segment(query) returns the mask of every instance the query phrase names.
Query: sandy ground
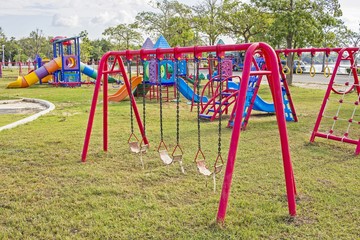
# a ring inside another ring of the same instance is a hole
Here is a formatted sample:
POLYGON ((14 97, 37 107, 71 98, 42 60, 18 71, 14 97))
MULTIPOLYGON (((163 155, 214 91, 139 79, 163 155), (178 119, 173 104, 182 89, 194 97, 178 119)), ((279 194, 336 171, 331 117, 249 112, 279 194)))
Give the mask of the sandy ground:
POLYGON ((43 105, 39 103, 34 102, 27 100, 22 99, 18 100, 6 100, 0 101, 0 114, 29 114, 39 112, 46 109, 46 106, 43 105))

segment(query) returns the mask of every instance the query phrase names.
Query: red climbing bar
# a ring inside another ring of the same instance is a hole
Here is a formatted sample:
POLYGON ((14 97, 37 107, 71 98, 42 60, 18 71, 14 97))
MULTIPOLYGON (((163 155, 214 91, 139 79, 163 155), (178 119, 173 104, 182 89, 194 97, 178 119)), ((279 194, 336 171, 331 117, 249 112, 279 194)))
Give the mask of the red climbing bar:
POLYGON ((318 132, 317 133, 316 131, 315 136, 329 139, 338 141, 348 143, 357 145, 358 143, 359 145, 359 140, 356 140, 348 138, 344 136, 345 137, 334 136, 336 135, 329 134, 318 132))
POLYGON ((261 71, 252 71, 250 72, 250 76, 260 76, 269 75, 272 73, 269 71, 263 71, 259 70, 261 71))

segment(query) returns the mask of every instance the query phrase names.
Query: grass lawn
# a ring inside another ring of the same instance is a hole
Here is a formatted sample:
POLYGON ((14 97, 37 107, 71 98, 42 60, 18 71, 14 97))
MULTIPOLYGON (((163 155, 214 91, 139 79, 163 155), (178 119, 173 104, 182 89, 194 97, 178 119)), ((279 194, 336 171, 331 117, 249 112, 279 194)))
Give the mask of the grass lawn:
MULTIPOLYGON (((179 165, 164 166, 155 150, 160 141, 159 122, 159 104, 154 101, 146 103, 146 126, 151 148, 144 158, 145 166, 143 171, 138 156, 129 153, 127 142, 130 132, 129 101, 109 104, 109 152, 102 152, 102 130, 101 105, 98 106, 86 164, 79 163, 81 154, 93 90, 93 86, 77 88, 58 88, 38 85, 25 89, 5 89, 6 84, 15 79, 11 78, 0 78, 0 99, 12 99, 22 97, 45 99, 56 104, 56 110, 30 123, 0 133, 0 239, 360 239, 360 211, 360 158, 353 155, 356 146, 319 138, 310 145, 309 140, 325 91, 290 87, 299 118, 299 123, 288 122, 288 131, 298 195, 297 216, 292 219, 288 214, 279 138, 275 116, 256 113, 250 118, 248 129, 241 134, 225 226, 218 226, 215 221, 223 177, 223 172, 217 176, 218 190, 213 194, 211 180, 199 174, 193 161, 197 148, 197 128, 196 112, 189 112, 189 106, 182 100, 181 107, 180 139, 184 152, 184 164, 186 175, 181 174, 179 165)), ((201 126, 201 142, 208 164, 213 164, 217 155, 217 122, 203 122, 201 126)), ((173 102, 164 104, 164 140, 172 150, 176 140, 176 106, 173 102)), ((223 128, 222 152, 226 160, 231 129, 223 128)), ((269 89, 265 85, 259 90, 262 97, 269 100, 269 89)), ((327 109, 330 116, 338 107, 335 103, 327 109)), ((358 125, 354 125, 352 132, 359 136, 358 125)), ((328 130, 332 120, 322 126, 328 130)), ((10 119, 7 115, 0 123, 6 122, 10 119)))

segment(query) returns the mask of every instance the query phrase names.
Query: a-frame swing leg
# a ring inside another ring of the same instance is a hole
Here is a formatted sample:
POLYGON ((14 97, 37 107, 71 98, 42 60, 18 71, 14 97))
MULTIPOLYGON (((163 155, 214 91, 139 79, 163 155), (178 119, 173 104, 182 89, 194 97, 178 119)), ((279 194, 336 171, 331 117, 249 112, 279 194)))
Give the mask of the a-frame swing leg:
MULTIPOLYGON (((102 64, 100 62, 100 69, 96 81, 90 110, 89 117, 86 132, 84 142, 81 159, 82 162, 85 162, 86 160, 89 144, 93 125, 96 108, 96 107, 101 86, 101 80, 103 76, 103 80, 106 84, 108 80, 108 74, 101 74, 103 68, 105 72, 107 69, 107 65, 103 61, 102 64)), ((104 113, 104 117, 105 115, 105 109, 107 114, 107 101, 104 101, 103 103, 104 113)), ((107 141, 104 136, 104 145, 103 147, 105 152, 107 149, 107 145, 105 145, 107 141)), ((106 90, 104 87, 104 93, 107 98, 107 90, 106 93, 107 87, 106 86, 106 90)), ((107 128, 105 129, 104 127, 103 131, 107 130, 107 128)))
POLYGON ((244 67, 237 104, 235 119, 230 143, 230 147, 228 155, 228 159, 225 172, 223 186, 218 209, 217 220, 219 223, 223 223, 225 218, 228 201, 236 157, 238 143, 240 136, 242 119, 242 115, 245 105, 245 101, 251 69, 251 59, 255 52, 258 49, 263 51, 267 68, 271 73, 269 76, 269 83, 273 97, 279 132, 282 152, 287 196, 289 213, 292 217, 296 215, 296 210, 294 176, 291 161, 285 117, 283 106, 282 95, 278 68, 275 53, 271 47, 263 43, 254 43, 246 51, 244 67))
POLYGON ((146 137, 144 129, 135 100, 130 88, 130 84, 123 62, 120 57, 121 56, 116 56, 114 61, 112 69, 108 71, 107 65, 107 61, 110 56, 113 56, 111 51, 103 56, 99 64, 98 77, 97 77, 90 111, 89 116, 87 128, 85 136, 82 154, 81 159, 82 163, 86 161, 87 154, 93 125, 97 102, 100 89, 101 85, 101 81, 103 77, 103 150, 107 152, 108 144, 108 87, 108 75, 111 71, 115 71, 114 68, 117 62, 121 72, 124 78, 124 82, 129 95, 131 98, 133 110, 135 114, 138 125, 144 144, 149 144, 147 137, 146 137))

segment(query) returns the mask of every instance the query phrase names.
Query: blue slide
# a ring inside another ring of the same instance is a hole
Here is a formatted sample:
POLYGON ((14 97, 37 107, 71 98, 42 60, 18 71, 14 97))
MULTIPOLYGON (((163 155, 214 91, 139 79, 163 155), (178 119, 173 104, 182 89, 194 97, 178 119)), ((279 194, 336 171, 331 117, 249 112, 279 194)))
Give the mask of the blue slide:
MULTIPOLYGON (((179 88, 180 93, 188 100, 192 101, 193 95, 194 95, 194 102, 196 102, 196 103, 200 101, 200 97, 196 94, 195 95, 193 89, 188 85, 184 79, 180 78, 178 78, 178 82, 179 88)), ((203 104, 204 103, 208 102, 208 98, 204 96, 202 99, 203 104)))
POLYGON ((257 95, 255 99, 254 105, 253 108, 255 110, 271 113, 274 113, 275 111, 274 105, 273 103, 269 103, 265 101, 260 97, 257 95))
MULTIPOLYGON (((273 103, 269 103, 265 101, 260 97, 257 95, 255 99, 254 105, 253 108, 254 110, 266 112, 271 113, 275 112, 274 104, 273 103)), ((240 85, 234 82, 230 81, 228 81, 228 87, 234 89, 239 89, 240 85)), ((248 92, 247 94, 248 94, 247 98, 250 99, 252 98, 253 94, 252 92, 248 92)))

